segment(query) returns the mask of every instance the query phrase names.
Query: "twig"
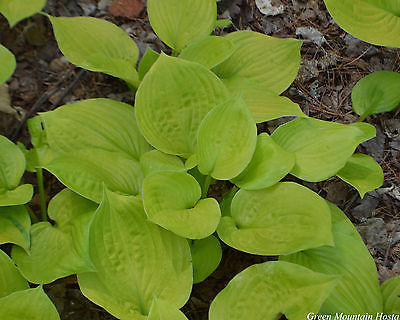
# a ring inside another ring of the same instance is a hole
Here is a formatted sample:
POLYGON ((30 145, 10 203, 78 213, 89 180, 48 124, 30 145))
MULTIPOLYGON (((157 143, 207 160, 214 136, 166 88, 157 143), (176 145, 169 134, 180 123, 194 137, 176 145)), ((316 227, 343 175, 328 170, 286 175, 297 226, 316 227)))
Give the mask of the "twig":
POLYGON ((32 115, 38 111, 44 102, 58 90, 60 85, 68 78, 70 77, 72 69, 70 71, 54 84, 53 88, 50 89, 43 93, 42 95, 36 102, 33 106, 25 115, 19 124, 14 133, 11 139, 14 143, 18 139, 27 121, 32 115))

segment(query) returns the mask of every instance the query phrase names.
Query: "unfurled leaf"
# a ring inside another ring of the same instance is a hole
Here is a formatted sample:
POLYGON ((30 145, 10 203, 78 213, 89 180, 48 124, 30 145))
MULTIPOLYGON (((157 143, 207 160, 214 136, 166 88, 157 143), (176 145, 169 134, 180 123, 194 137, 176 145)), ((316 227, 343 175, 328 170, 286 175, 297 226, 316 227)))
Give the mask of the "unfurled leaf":
POLYGON ((322 303, 327 297, 337 283, 337 277, 314 272, 304 267, 298 265, 280 261, 273 261, 260 264, 252 265, 234 277, 229 283, 226 288, 221 291, 212 302, 209 313, 209 320, 238 320, 249 319, 256 320, 279 319, 283 313, 287 319, 307 319, 307 315, 317 313, 322 303))
POLYGON ((178 309, 182 307, 189 297, 192 285, 192 268, 190 260, 190 251, 187 241, 162 228, 148 221, 140 199, 130 196, 123 196, 105 190, 104 198, 97 211, 90 230, 90 255, 97 272, 77 274, 79 285, 84 295, 95 303, 103 307, 117 318, 124 319, 147 319, 152 304, 155 297, 161 299, 170 304, 172 308, 178 309))
POLYGON ((152 150, 143 154, 140 159, 140 165, 143 172, 145 177, 146 176, 153 172, 166 171, 176 171, 181 172, 186 171, 184 164, 180 158, 176 156, 167 154, 157 150, 152 150))
POLYGON ((374 114, 391 111, 400 105, 400 73, 388 71, 379 71, 370 74, 360 80, 353 88, 351 97, 352 99, 353 110, 363 119, 367 116, 374 114))
POLYGON ((393 47, 400 47, 400 0, 365 0, 361 1, 345 0, 340 1, 332 0, 324 0, 328 10, 338 25, 347 32, 364 41, 377 45, 393 47))
POLYGON ((29 287, 28 283, 22 276, 17 269, 13 262, 6 253, 0 250, 0 298, 4 297, 16 291, 28 289, 29 287))
POLYGON ((166 153, 188 157, 196 152, 197 140, 197 132, 202 120, 213 107, 229 99, 229 94, 222 82, 217 76, 199 64, 161 54, 160 57, 147 74, 141 84, 136 95, 135 106, 138 124, 142 133, 155 148, 166 153))
POLYGON ((214 67, 228 58, 233 52, 233 46, 231 42, 225 38, 217 36, 209 36, 191 43, 183 49, 179 57, 185 60, 196 62, 201 64, 210 69, 214 67))
POLYGON ((142 192, 144 207, 149 220, 177 234, 177 235, 191 239, 199 239, 204 238, 210 235, 215 231, 220 219, 220 211, 218 202, 214 198, 201 199, 201 188, 195 178, 188 174, 183 172, 171 172, 165 171, 151 174, 144 179, 142 192))
POLYGON ((384 282, 381 287, 382 294, 384 306, 383 310, 385 314, 400 314, 400 276, 399 276, 388 279, 384 282))
POLYGON ((234 96, 242 94, 243 98, 247 104, 254 118, 257 123, 267 121, 285 116, 294 116, 305 117, 305 114, 301 110, 298 104, 283 96, 280 96, 258 85, 257 83, 245 78, 235 77, 226 79, 223 81, 226 86, 234 96))
POLYGON ((43 290, 41 286, 38 287, 33 289, 28 289, 20 291, 17 291, 0 299, 0 319, 5 320, 27 319, 32 320, 61 320, 55 307, 43 290))
POLYGON ((300 49, 302 42, 298 40, 289 38, 284 39, 272 37, 251 31, 241 31, 228 34, 226 38, 233 43, 235 51, 228 59, 213 69, 213 70, 221 79, 243 78, 257 83, 261 88, 278 95, 288 88, 296 77, 300 64, 300 49))
POLYGON ((3 193, 0 188, 0 207, 3 206, 14 206, 18 205, 25 204, 31 200, 33 195, 33 186, 29 184, 25 184, 19 186, 12 190, 4 190, 3 188, 3 193))
POLYGON ((223 216, 217 230, 220 239, 228 245, 236 249, 253 254, 266 255, 273 255, 286 254, 310 248, 333 244, 330 219, 330 210, 324 199, 304 186, 291 182, 283 182, 266 189, 254 191, 241 190, 236 193, 230 206, 230 215, 223 216))
POLYGON ((255 150, 257 139, 257 130, 255 122, 246 104, 241 96, 239 96, 219 105, 209 112, 202 122, 198 132, 198 149, 197 153, 199 170, 202 174, 209 175, 216 179, 223 180, 228 180, 240 174, 246 167, 249 163, 255 150))
POLYGON ((217 16, 217 9, 215 0, 161 0, 148 0, 147 7, 150 22, 153 29, 160 39, 177 52, 180 52, 187 44, 210 34, 214 27, 217 16))
POLYGON ((102 72, 122 79, 134 86, 138 86, 138 76, 136 70, 136 63, 139 55, 139 51, 134 41, 121 29, 109 22, 101 19, 90 17, 55 17, 49 16, 58 45, 61 51, 72 63, 88 70, 102 72))
POLYGON ((337 275, 342 276, 330 295, 325 301, 320 310, 321 314, 334 314, 338 312, 346 314, 375 314, 383 311, 381 295, 375 262, 371 256, 363 241, 352 224, 343 212, 335 206, 329 203, 332 219, 332 229, 335 246, 325 246, 300 252, 287 256, 281 256, 280 259, 302 265, 314 271, 332 275, 337 275))
POLYGON ((312 182, 322 181, 335 175, 343 167, 354 152, 358 144, 374 137, 376 133, 375 129, 372 125, 364 123, 354 123, 349 125, 309 118, 298 118, 277 128, 271 136, 275 142, 288 151, 294 153, 296 157, 296 162, 294 167, 290 173, 301 179, 312 182))
MULTIPOLYGON (((96 202, 100 202, 102 195, 103 181, 110 190, 133 195, 139 194, 142 175, 139 163, 140 156, 151 149, 141 134, 136 124, 134 109, 129 105, 108 99, 92 99, 60 107, 53 111, 40 114, 45 131, 45 142, 50 150, 52 158, 47 157, 47 153, 39 154, 40 164, 59 178, 63 183, 74 191, 96 202)), ((32 124, 36 140, 43 140, 43 133, 32 124)))
POLYGON ((20 205, 21 206, 8 206, 0 207, 0 244, 7 243, 13 243, 19 246, 28 252, 30 245, 30 232, 31 222, 29 214, 26 208, 20 205))
POLYGON ((337 176, 357 189, 359 193, 361 198, 363 198, 365 193, 373 190, 380 187, 383 183, 384 177, 382 169, 378 163, 371 157, 367 155, 363 154, 354 154, 347 162, 345 166, 337 173, 337 176))
POLYGON ((64 189, 51 200, 49 204, 48 213, 49 217, 55 222, 54 226, 47 222, 40 222, 32 226, 31 231, 31 246, 29 255, 18 247, 14 247, 12 251, 12 257, 19 269, 26 279, 33 283, 49 283, 57 279, 81 272, 95 271, 89 256, 89 231, 90 223, 96 209, 96 204, 79 196, 68 189, 64 189))
POLYGON ((204 239, 195 240, 190 243, 193 267, 193 280, 194 284, 199 283, 206 279, 218 266, 221 260, 222 256, 222 251, 221 246, 219 240, 214 236, 212 235, 204 239))
MULTIPOLYGON (((15 69, 16 65, 16 61, 14 55, 6 48, 0 44, 0 62, 1 60, 0 69, 0 84, 6 81, 13 73, 15 69)), ((0 6, 1 8, 1 4, 3 0, 0 0, 0 6)))
POLYGON ((258 137, 255 151, 249 165, 244 169, 240 175, 230 180, 239 187, 248 190, 258 190, 272 186, 288 174, 295 164, 295 157, 293 153, 288 152, 278 145, 274 141, 267 133, 261 133, 258 137))
POLYGON ((155 62, 156 62, 160 55, 160 54, 155 51, 149 46, 146 49, 146 51, 141 60, 138 67, 138 72, 139 80, 142 80, 147 73, 155 62))
MULTIPOLYGON (((22 0, 0 0, 0 12, 5 16, 9 23, 12 28, 16 24, 21 20, 33 15, 41 10, 46 4, 46 0, 28 0, 30 1, 22 0)), ((2 61, 1 57, 0 61, 2 61)))
POLYGON ((178 309, 173 307, 168 303, 161 299, 159 299, 155 298, 151 307, 149 315, 146 319, 147 320, 170 320, 168 319, 175 320, 188 320, 184 314, 178 309))
POLYGON ((3 189, 10 190, 15 189, 18 185, 25 170, 25 158, 23 152, 13 143, 4 136, 0 135, 0 190, 3 189))

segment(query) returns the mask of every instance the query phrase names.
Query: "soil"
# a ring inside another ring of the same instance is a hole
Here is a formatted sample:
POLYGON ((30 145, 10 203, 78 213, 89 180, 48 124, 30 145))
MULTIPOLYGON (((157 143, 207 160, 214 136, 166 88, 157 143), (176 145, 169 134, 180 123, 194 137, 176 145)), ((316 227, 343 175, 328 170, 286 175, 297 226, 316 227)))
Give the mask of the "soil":
MULTIPOLYGON (((304 39, 301 68, 296 80, 284 94, 300 105, 305 113, 315 118, 344 123, 357 121, 357 115, 352 112, 350 94, 355 83, 364 76, 378 70, 400 71, 400 50, 370 45, 351 36, 337 26, 327 11, 322 0, 275 0, 275 6, 283 5, 283 12, 275 16, 268 16, 259 11, 254 0, 224 0, 218 3, 220 18, 232 18, 233 24, 222 32, 248 29, 277 37, 290 37, 304 39)), ((82 70, 67 62, 58 49, 48 21, 42 15, 37 15, 20 23, 10 31, 4 18, 0 16, 0 42, 9 48, 17 56, 17 69, 8 84, 13 114, 0 113, 0 134, 30 146, 25 120, 38 112, 50 110, 60 105, 88 98, 105 97, 133 104, 134 95, 121 80, 102 74, 82 70)), ((336 178, 318 183, 303 183, 323 197, 338 205, 349 217, 359 230, 376 263, 380 281, 400 274, 400 116, 399 109, 392 112, 369 117, 365 120, 377 128, 377 137, 361 145, 357 151, 372 155, 383 168, 385 179, 384 185, 361 199, 353 188, 336 178)), ((44 10, 54 16, 93 16, 109 20, 124 29, 136 42, 142 54, 148 44, 154 49, 169 52, 165 45, 157 39, 150 26, 145 10, 141 10, 141 3, 145 9, 146 2, 138 0, 124 0, 131 3, 132 10, 126 13, 127 17, 114 16, 125 13, 119 9, 125 1, 119 0, 111 7, 113 0, 49 0, 44 10)), ((183 309, 188 318, 192 320, 207 319, 209 304, 218 292, 223 289, 232 277, 250 265, 275 258, 249 255, 224 246, 223 259, 218 269, 205 281, 194 286, 191 298, 183 309)), ((45 286, 47 292, 57 307, 63 320, 86 319, 116 319, 88 300, 80 292, 74 277, 69 277, 45 286)), ((48 194, 53 195, 63 187, 56 179, 46 174, 46 186, 48 194)), ((259 124, 259 131, 271 132, 282 120, 259 124)), ((213 185, 210 195, 218 197, 227 189, 225 184, 213 185)), ((25 181, 35 184, 34 177, 26 173, 25 181)), ((38 199, 33 198, 33 207, 39 212, 38 199)))

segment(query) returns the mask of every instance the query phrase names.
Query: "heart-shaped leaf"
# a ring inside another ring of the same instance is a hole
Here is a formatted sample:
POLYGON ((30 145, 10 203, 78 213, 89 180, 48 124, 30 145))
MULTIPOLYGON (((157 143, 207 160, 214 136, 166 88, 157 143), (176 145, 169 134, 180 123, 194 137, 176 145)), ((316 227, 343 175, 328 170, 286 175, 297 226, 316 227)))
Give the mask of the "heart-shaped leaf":
POLYGON ((279 319, 283 313, 288 319, 307 319, 307 315, 311 313, 317 313, 322 303, 327 297, 337 283, 336 277, 314 272, 304 267, 294 264, 281 261, 273 261, 260 264, 252 265, 234 277, 229 283, 216 297, 211 304, 209 315, 209 320, 238 320, 249 319, 256 320, 279 319))
POLYGON ((241 96, 239 96, 219 105, 209 112, 202 122, 198 132, 198 150, 197 154, 199 171, 203 174, 212 176, 213 178, 221 180, 228 180, 240 174, 246 167, 249 163, 255 150, 257 139, 257 130, 255 122, 246 104, 241 96))
POLYGON ((337 173, 337 176, 357 189, 359 193, 361 198, 363 198, 366 192, 373 190, 379 187, 383 184, 384 178, 382 169, 378 163, 371 157, 367 155, 363 154, 354 154, 347 162, 345 166, 337 173))
MULTIPOLYGON (((9 23, 11 28, 20 21, 40 11, 46 4, 46 0, 28 0, 30 1, 22 0, 0 0, 0 12, 5 16, 9 23)), ((4 61, 1 58, 0 61, 4 61)))
POLYGON ((138 87, 138 76, 136 70, 136 63, 139 55, 139 51, 134 41, 121 29, 109 22, 101 19, 90 17, 55 17, 49 16, 59 48, 66 57, 74 64, 91 71, 103 72, 122 79, 134 86, 138 87))
POLYGON ((30 320, 61 320, 55 307, 43 290, 41 286, 33 289, 28 289, 20 291, 17 291, 7 296, 0 299, 0 318, 3 320, 29 319, 30 320))
POLYGON ((138 69, 139 80, 142 80, 147 73, 155 62, 156 62, 160 55, 160 54, 155 51, 149 46, 148 46, 145 53, 142 58, 139 64, 138 69))
POLYGON ((383 310, 385 314, 400 314, 400 276, 399 276, 388 279, 384 282, 381 287, 384 305, 384 310, 383 310))
POLYGON ((352 101, 353 109, 363 119, 367 116, 374 114, 391 111, 397 107, 400 103, 400 73, 387 71, 379 71, 370 74, 360 80, 353 88, 351 97, 352 101))
MULTIPOLYGON (((150 145, 145 141, 136 124, 134 109, 129 105, 108 99, 92 99, 60 107, 53 111, 40 114, 45 130, 45 139, 53 159, 49 158, 45 152, 38 154, 41 165, 58 177, 63 183, 74 191, 96 202, 100 202, 102 197, 103 181, 111 190, 134 195, 139 193, 142 175, 139 163, 140 156, 151 149, 150 145)), ((42 134, 33 122, 32 126, 36 140, 43 140, 42 134)))
POLYGON ((226 86, 231 92, 235 96, 242 94, 243 98, 247 104, 254 118, 257 123, 267 121, 285 116, 294 116, 305 117, 305 114, 301 110, 298 104, 283 96, 280 96, 262 87, 255 82, 244 78, 234 77, 232 78, 224 79, 223 81, 226 86))
POLYGON ((200 1, 194 0, 148 0, 147 4, 147 8, 149 19, 153 29, 160 39, 177 52, 180 52, 186 45, 195 40, 209 35, 213 29, 217 16, 216 0, 204 0, 200 1))
POLYGON ((222 257, 222 249, 219 240, 214 236, 212 235, 206 238, 198 240, 190 241, 190 245, 192 258, 193 268, 193 280, 194 284, 199 283, 206 279, 219 265, 222 257))
POLYGON ((54 226, 47 222, 40 222, 32 226, 31 231, 31 246, 29 255, 18 247, 14 247, 12 251, 12 257, 19 269, 26 279, 33 283, 49 283, 57 279, 81 272, 95 271, 89 256, 89 229, 92 218, 96 209, 96 204, 80 196, 67 189, 65 189, 59 193, 50 201, 48 211, 49 218, 56 222, 54 226))
POLYGON ((146 319, 147 320, 162 320, 166 319, 181 320, 188 320, 184 314, 179 310, 178 309, 173 307, 168 303, 161 299, 159 299, 155 298, 151 307, 149 315, 146 319))
POLYGON ((325 246, 304 251, 287 256, 281 256, 280 259, 302 265, 314 271, 332 275, 337 275, 342 276, 340 280, 330 295, 325 301, 320 310, 321 314, 334 314, 341 311, 345 314, 375 314, 383 311, 381 294, 377 274, 376 265, 368 250, 354 227, 343 212, 335 206, 329 203, 332 219, 332 230, 334 237, 335 246, 325 246))
POLYGON ((27 210, 24 206, 18 205, 20 206, 8 206, 0 207, 0 244, 7 243, 13 243, 19 246, 28 252, 30 245, 30 234, 31 222, 29 214, 27 210))
POLYGON ((220 211, 218 202, 214 198, 201 199, 201 189, 195 178, 184 172, 171 172, 165 171, 151 174, 146 177, 143 182, 143 191, 142 191, 144 207, 149 220, 177 234, 177 235, 191 239, 199 239, 204 238, 210 235, 215 231, 220 219, 220 211))
POLYGON ((238 176, 230 180, 239 187, 248 190, 258 190, 272 186, 288 174, 295 164, 295 157, 293 153, 288 152, 278 145, 274 141, 267 133, 261 133, 258 137, 255 151, 249 164, 243 172, 238 176))
POLYGON ((214 67, 228 58, 233 52, 233 46, 231 42, 225 38, 216 36, 209 36, 191 43, 183 49, 179 57, 186 60, 196 62, 201 64, 210 69, 214 67))
POLYGON ((28 289, 29 287, 28 283, 22 276, 12 261, 7 254, 0 250, 0 298, 4 297, 16 291, 28 289))
POLYGON ((364 41, 377 45, 395 47, 400 47, 400 8, 400 0, 365 0, 361 2, 357 2, 352 0, 344 0, 340 1, 332 0, 324 0, 324 1, 329 12, 338 24, 347 32, 364 41))
POLYGON ((192 271, 190 251, 187 241, 160 227, 148 221, 140 199, 130 196, 123 196, 105 190, 103 201, 97 211, 90 230, 90 255, 97 272, 78 274, 78 280, 81 290, 85 296, 108 311, 116 317, 122 319, 147 319, 152 304, 155 297, 161 299, 170 304, 172 308, 178 309, 182 307, 189 297, 192 285, 192 271))
POLYGON ((309 189, 293 182, 283 182, 266 189, 254 191, 241 190, 236 193, 230 206, 230 215, 223 216, 217 230, 220 239, 228 245, 236 249, 253 254, 266 255, 273 255, 286 254, 324 245, 334 245, 331 231, 330 212, 325 200, 309 189))
MULTIPOLYGON (((233 54, 225 61, 212 70, 222 79, 243 78, 257 83, 260 87, 278 95, 284 91, 293 82, 297 75, 300 65, 300 49, 302 42, 298 40, 289 38, 284 39, 271 37, 263 34, 250 31, 240 31, 227 34, 226 38, 232 42, 235 50, 233 54)), ((247 86, 245 83, 244 90, 247 86)))
MULTIPOLYGON (((16 65, 16 61, 14 55, 6 48, 0 44, 0 61, 2 61, 1 65, 0 66, 0 84, 6 81, 13 73, 15 69, 16 65)), ((0 3, 0 8, 1 6, 1 1, 0 3)))
POLYGON ((212 108, 228 99, 230 95, 222 82, 217 76, 199 64, 162 54, 144 78, 136 94, 135 106, 138 124, 142 133, 155 148, 166 153, 188 157, 196 152, 197 140, 197 131, 202 120, 212 108))
POLYGON ((176 171, 181 172, 186 171, 184 164, 180 158, 176 156, 167 154, 157 150, 152 150, 143 154, 140 159, 140 164, 145 177, 146 176, 153 172, 166 171, 176 171))
POLYGON ((354 152, 358 144, 374 137, 376 133, 375 129, 372 125, 364 123, 356 123, 348 125, 310 118, 298 118, 277 128, 273 133, 271 137, 282 147, 290 152, 295 153, 296 159, 295 166, 290 173, 301 179, 312 182, 322 181, 331 177, 344 167, 347 161, 354 152))

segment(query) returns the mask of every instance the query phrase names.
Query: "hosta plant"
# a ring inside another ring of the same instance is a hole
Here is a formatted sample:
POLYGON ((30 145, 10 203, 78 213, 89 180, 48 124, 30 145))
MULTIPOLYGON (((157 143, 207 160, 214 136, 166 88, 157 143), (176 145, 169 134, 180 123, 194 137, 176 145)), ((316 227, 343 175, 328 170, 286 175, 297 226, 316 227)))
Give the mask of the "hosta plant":
MULTIPOLYGON (((233 32, 223 37, 211 35, 214 28, 225 24, 216 20, 216 0, 148 0, 148 14, 154 31, 171 50, 159 53, 148 49, 136 68, 139 51, 133 40, 114 25, 106 21, 87 17, 49 17, 59 48, 72 63, 89 70, 103 72, 122 79, 136 92, 134 106, 109 99, 92 99, 62 106, 53 111, 41 113, 28 122, 33 149, 20 149, 2 136, 0 196, 9 199, 11 194, 24 187, 14 202, 6 202, 0 211, 8 223, 7 230, 1 232, 2 241, 15 243, 10 257, 1 252, 0 279, 0 314, 2 319, 59 319, 57 314, 41 286, 76 273, 81 291, 89 299, 119 319, 187 319, 180 309, 189 299, 193 283, 201 282, 216 269, 221 259, 221 243, 251 254, 280 256, 280 260, 252 266, 237 275, 211 304, 209 319, 274 319, 282 313, 290 319, 304 319, 308 313, 327 312, 394 312, 399 304, 395 278, 380 289, 373 260, 352 225, 341 211, 306 187, 285 178, 288 174, 309 182, 318 182, 336 175, 356 188, 361 196, 383 183, 382 169, 371 157, 354 152, 359 144, 376 136, 374 127, 366 123, 340 124, 307 117, 295 103, 280 95, 294 80, 299 69, 301 41, 294 39, 278 39, 250 31, 233 32), (31 196, 27 187, 18 186, 26 162, 26 170, 40 172, 45 168, 67 187, 53 197, 43 210, 42 221, 30 225, 28 207, 23 206, 31 196), (257 135, 257 123, 288 116, 295 117, 279 127, 270 135, 265 132, 257 135), (219 181, 230 181, 231 188, 220 202, 212 196, 209 187, 219 181), (9 159, 13 153, 21 159, 18 167, 9 159), (27 281, 40 286, 30 290, 27 281)), ((9 18, 11 5, 3 0, 0 9, 9 18)))

